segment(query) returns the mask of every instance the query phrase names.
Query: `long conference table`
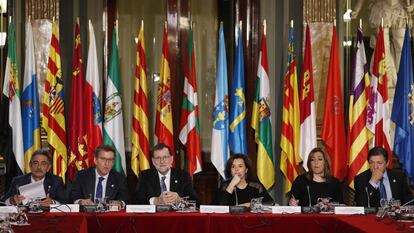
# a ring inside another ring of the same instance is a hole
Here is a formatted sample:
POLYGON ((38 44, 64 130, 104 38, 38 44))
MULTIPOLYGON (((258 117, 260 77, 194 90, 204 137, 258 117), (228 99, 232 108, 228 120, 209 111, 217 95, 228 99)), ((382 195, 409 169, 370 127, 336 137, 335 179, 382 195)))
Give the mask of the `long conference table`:
POLYGON ((218 232, 239 233, 295 232, 328 233, 346 233, 373 232, 377 233, 410 232, 414 232, 411 226, 413 222, 401 222, 388 218, 378 221, 374 215, 345 215, 323 214, 255 214, 251 213, 235 214, 178 213, 176 212, 145 214, 130 213, 122 212, 111 212, 107 213, 96 214, 82 213, 52 213, 30 214, 28 216, 30 225, 26 226, 13 226, 14 233, 36 233, 45 232, 68 233, 91 233, 95 232, 104 233, 143 233, 147 232, 152 233, 162 232, 169 233, 184 233, 188 232, 205 233, 214 233, 218 232))

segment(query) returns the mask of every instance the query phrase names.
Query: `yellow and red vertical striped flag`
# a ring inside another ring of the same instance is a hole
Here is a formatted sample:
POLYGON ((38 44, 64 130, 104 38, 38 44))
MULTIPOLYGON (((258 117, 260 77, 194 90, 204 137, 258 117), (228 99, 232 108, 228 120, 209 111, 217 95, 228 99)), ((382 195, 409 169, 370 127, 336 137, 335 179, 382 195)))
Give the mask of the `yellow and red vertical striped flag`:
POLYGON ((356 51, 354 57, 354 62, 351 81, 351 87, 349 99, 348 133, 347 150, 349 157, 348 162, 349 166, 348 171, 348 185, 352 188, 354 188, 354 178, 360 173, 368 169, 367 156, 369 149, 369 141, 373 135, 366 126, 368 99, 370 88, 370 77, 368 71, 368 67, 361 28, 358 28, 357 35, 356 51))
POLYGON ((173 125, 172 112, 172 95, 170 87, 171 78, 169 62, 169 56, 168 41, 167 28, 165 24, 164 29, 162 56, 160 70, 160 77, 158 89, 156 119, 155 134, 158 139, 158 143, 163 143, 170 147, 171 151, 174 153, 173 125))
POLYGON ((290 26, 290 36, 288 51, 288 69, 285 76, 285 85, 283 95, 282 129, 281 142, 280 141, 281 153, 280 168, 286 179, 285 188, 285 192, 290 191, 293 182, 298 175, 299 165, 301 159, 299 155, 300 125, 300 115, 299 106, 298 87, 296 65, 296 59, 294 54, 293 39, 293 20, 290 26))
POLYGON ((146 73, 145 41, 144 38, 144 26, 142 22, 138 36, 136 66, 135 72, 134 93, 131 139, 132 141, 131 168, 135 175, 139 175, 140 171, 150 168, 149 162, 150 160, 149 147, 149 134, 148 113, 146 73))
POLYGON ((61 177, 64 182, 67 168, 67 158, 66 135, 64 107, 63 84, 60 53, 59 36, 57 23, 54 19, 52 26, 52 35, 48 61, 48 69, 46 78, 44 99, 43 100, 43 114, 42 125, 47 134, 47 140, 50 146, 51 155, 53 156, 53 173, 61 177))

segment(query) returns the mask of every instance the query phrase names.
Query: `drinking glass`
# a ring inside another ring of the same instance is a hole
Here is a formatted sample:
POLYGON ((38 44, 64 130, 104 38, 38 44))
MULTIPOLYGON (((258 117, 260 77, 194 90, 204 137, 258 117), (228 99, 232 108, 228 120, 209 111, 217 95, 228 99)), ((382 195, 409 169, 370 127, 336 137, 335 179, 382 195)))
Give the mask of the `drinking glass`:
POLYGON ((251 199, 250 208, 251 208, 251 212, 254 213, 258 213, 262 212, 263 207, 262 203, 263 197, 258 197, 260 198, 255 198, 251 199))

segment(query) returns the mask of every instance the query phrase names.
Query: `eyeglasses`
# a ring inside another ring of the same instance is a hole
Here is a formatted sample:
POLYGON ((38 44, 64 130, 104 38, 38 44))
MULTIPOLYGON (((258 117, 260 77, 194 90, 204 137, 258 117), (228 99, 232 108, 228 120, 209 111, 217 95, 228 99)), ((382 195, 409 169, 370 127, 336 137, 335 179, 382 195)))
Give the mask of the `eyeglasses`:
POLYGON ((115 159, 114 158, 110 158, 98 157, 98 159, 106 163, 114 163, 115 159))
POLYGON ((154 160, 158 162, 165 161, 169 160, 171 157, 172 156, 164 156, 160 157, 153 157, 154 160))
POLYGON ((46 166, 50 164, 49 163, 48 161, 41 161, 43 162, 35 161, 31 161, 30 165, 31 164, 33 166, 40 166, 38 165, 42 166, 46 166))

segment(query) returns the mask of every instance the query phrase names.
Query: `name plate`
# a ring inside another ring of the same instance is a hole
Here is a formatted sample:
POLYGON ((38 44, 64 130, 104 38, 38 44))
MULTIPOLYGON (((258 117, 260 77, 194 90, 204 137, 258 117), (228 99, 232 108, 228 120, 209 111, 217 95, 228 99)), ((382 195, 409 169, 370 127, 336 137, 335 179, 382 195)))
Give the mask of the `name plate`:
POLYGON ((17 213, 18 211, 16 206, 0 206, 0 213, 17 213))
POLYGON ((275 214, 296 214, 296 213, 300 214, 301 212, 301 207, 299 206, 272 206, 272 213, 275 214))
POLYGON ((209 205, 200 205, 200 213, 229 213, 229 206, 210 205, 209 205))
POLYGON ((335 206, 334 213, 337 214, 349 215, 356 214, 364 214, 364 207, 355 206, 351 207, 340 206, 336 207, 335 206))
POLYGON ((80 206, 79 208, 79 204, 51 204, 50 207, 50 212, 70 212, 75 213, 79 212, 80 206))
POLYGON ((154 205, 127 205, 126 208, 126 212, 129 213, 155 213, 156 211, 156 206, 154 205))

